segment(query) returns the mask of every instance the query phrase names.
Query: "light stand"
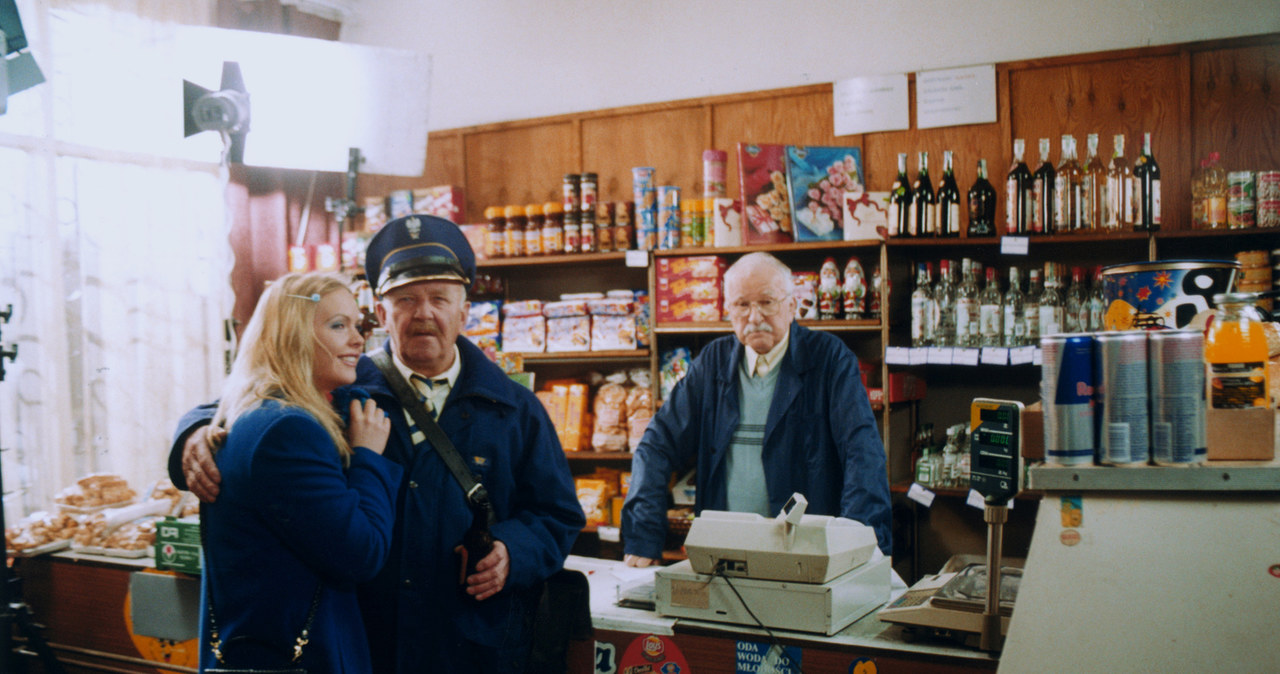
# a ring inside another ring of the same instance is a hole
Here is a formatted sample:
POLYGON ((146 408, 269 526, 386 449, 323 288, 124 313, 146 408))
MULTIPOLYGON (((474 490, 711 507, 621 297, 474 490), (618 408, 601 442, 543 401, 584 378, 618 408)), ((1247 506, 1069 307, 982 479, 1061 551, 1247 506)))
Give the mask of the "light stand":
POLYGON ((345 271, 346 267, 344 256, 344 250, 343 235, 348 221, 357 209, 356 188, 360 164, 364 161, 359 148, 350 148, 346 178, 346 191, 345 198, 339 199, 326 197, 325 202, 326 211, 334 214, 338 219, 338 237, 337 247, 338 253, 339 271, 345 271))
MULTIPOLYGON (((25 665, 19 670, 13 648, 13 629, 16 624, 26 639, 26 645, 40 657, 44 671, 48 674, 62 674, 63 670, 41 633, 43 626, 34 623, 30 609, 21 599, 20 579, 9 577, 7 542, 0 537, 0 550, 4 555, 0 565, 0 672, 25 672, 25 665)), ((18 352, 17 344, 7 350, 0 341, 0 383, 5 379, 4 360, 15 360, 18 352)), ((0 522, 4 522, 3 491, 3 467, 0 461, 0 522)), ((0 315, 0 325, 7 323, 12 315, 11 303, 0 315)))

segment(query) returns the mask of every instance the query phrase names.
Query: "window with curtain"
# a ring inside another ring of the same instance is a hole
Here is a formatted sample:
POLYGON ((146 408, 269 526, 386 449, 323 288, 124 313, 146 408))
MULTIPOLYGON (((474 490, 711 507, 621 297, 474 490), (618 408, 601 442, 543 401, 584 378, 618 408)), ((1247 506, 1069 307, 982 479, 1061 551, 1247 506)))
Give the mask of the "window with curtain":
MULTIPOLYGON (((209 143, 181 144, 181 77, 164 71, 163 36, 175 25, 208 25, 213 15, 213 0, 176 2, 124 0, 18 0, 24 27, 47 82, 10 98, 8 114, 0 117, 0 310, 12 304, 12 317, 0 326, 0 343, 19 350, 0 382, 0 442, 6 518, 10 523, 36 510, 53 509, 55 493, 89 472, 121 473, 143 495, 165 472, 172 431, 179 416, 193 405, 212 399, 222 381, 227 344, 222 327, 233 301, 229 277, 232 261, 224 199, 226 178, 216 150, 199 157, 209 143)), ((218 64, 212 65, 209 85, 216 85, 218 64)))

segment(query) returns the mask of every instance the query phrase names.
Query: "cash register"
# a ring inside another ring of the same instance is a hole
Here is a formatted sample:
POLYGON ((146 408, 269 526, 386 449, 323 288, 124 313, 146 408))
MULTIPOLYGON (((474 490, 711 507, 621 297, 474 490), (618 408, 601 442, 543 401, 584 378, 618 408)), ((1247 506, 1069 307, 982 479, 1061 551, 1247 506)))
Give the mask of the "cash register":
POLYGON ((655 577, 656 610, 660 615, 833 635, 889 600, 891 560, 879 552, 873 528, 846 518, 805 514, 807 499, 795 493, 777 516, 769 519, 754 513, 704 511, 692 524, 685 541, 687 560, 658 570, 655 577))

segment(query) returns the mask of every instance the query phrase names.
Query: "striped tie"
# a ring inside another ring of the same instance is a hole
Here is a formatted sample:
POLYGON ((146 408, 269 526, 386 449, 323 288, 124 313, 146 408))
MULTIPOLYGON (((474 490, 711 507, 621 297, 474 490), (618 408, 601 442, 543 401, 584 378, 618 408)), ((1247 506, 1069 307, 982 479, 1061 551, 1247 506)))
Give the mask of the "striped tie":
POLYGON ((418 395, 419 400, 424 406, 433 419, 439 418, 430 394, 434 386, 447 384, 447 378, 430 379, 417 374, 412 374, 410 379, 418 395))

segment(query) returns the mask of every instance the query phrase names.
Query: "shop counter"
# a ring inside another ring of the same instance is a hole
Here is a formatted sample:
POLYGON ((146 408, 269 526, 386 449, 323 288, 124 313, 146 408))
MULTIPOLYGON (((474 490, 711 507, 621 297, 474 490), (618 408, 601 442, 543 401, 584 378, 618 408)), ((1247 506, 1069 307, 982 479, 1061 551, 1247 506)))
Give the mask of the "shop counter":
MULTIPOLYGON (((596 647, 589 663, 580 648, 571 652, 570 671, 576 674, 639 671, 693 673, 771 671, 762 666, 772 642, 767 631, 746 626, 659 616, 654 611, 616 606, 619 588, 640 575, 620 562, 571 556, 565 566, 586 573, 591 589, 591 607, 596 647), (676 665, 663 670, 667 662, 676 665)), ((775 629, 771 632, 805 673, 878 674, 893 672, 955 672, 996 671, 998 658, 982 651, 930 641, 910 642, 902 627, 878 620, 874 611, 832 636, 775 629)), ((783 665, 774 671, 787 672, 800 670, 783 665)))

